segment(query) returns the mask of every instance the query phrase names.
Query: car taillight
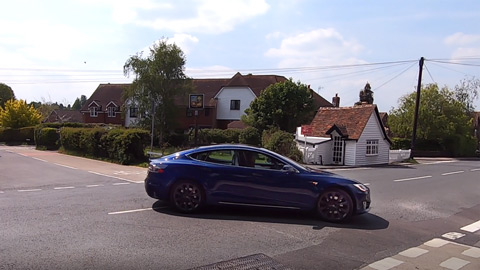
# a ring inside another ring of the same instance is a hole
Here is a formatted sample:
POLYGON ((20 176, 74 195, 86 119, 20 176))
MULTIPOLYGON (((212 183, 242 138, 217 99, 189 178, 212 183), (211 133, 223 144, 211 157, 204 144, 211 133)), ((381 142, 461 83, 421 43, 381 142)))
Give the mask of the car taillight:
POLYGON ((156 164, 153 163, 149 164, 148 170, 149 172, 158 173, 163 173, 165 169, 168 166, 161 164, 156 164))

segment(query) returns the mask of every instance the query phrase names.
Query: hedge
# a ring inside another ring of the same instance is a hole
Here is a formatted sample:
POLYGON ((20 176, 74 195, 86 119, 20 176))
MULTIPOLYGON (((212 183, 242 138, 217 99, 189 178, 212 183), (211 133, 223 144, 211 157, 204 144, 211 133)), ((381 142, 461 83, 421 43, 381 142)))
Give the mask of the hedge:
POLYGON ((40 149, 55 150, 59 148, 59 135, 56 128, 52 128, 48 127, 44 128, 39 127, 35 129, 35 141, 36 149, 40 149))
POLYGON ((34 127, 25 127, 23 128, 14 129, 10 128, 0 128, 0 141, 10 145, 24 144, 25 143, 30 144, 34 144, 34 127))

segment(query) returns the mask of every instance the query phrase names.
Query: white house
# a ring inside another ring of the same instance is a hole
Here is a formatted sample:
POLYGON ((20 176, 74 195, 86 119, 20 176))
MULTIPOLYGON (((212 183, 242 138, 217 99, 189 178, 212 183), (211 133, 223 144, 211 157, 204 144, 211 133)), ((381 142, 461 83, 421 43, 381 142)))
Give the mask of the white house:
POLYGON ((299 149, 304 151, 305 163, 321 164, 326 165, 332 164, 341 165, 358 166, 389 163, 389 151, 391 142, 386 133, 376 105, 365 104, 351 107, 338 107, 320 108, 310 125, 311 133, 304 136, 301 131, 301 127, 297 128, 296 139, 299 149))

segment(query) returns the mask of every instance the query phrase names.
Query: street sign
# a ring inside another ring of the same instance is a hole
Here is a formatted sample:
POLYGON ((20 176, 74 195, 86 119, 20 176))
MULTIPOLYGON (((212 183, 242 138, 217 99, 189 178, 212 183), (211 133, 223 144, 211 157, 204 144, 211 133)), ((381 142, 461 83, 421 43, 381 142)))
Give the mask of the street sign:
POLYGON ((190 94, 189 97, 189 108, 192 109, 203 109, 204 107, 204 95, 202 94, 190 94))

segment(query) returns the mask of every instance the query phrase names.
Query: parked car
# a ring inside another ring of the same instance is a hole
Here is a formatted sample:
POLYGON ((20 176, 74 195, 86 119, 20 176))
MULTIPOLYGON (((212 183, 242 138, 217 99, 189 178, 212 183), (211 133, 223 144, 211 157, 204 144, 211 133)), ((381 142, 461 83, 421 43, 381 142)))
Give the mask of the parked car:
POLYGON ((164 201, 169 201, 173 208, 183 213, 193 213, 208 205, 237 205, 251 207, 276 208, 283 209, 297 209, 307 211, 313 210, 320 218, 330 222, 342 222, 347 220, 353 215, 365 213, 370 209, 370 189, 359 182, 352 180, 327 172, 305 167, 283 156, 269 150, 243 145, 227 145, 202 146, 153 160, 149 163, 148 174, 145 180, 145 188, 148 195, 153 198, 164 201))

